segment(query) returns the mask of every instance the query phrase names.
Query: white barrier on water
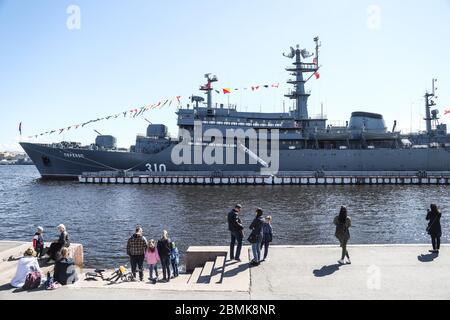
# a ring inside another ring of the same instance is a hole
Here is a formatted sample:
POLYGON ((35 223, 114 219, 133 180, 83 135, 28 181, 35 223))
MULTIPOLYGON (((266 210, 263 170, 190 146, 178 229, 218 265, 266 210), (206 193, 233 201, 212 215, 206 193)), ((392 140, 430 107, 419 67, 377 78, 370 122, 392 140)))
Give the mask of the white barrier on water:
POLYGON ((285 174, 275 175, 260 175, 256 174, 252 175, 247 174, 242 176, 236 175, 217 176, 209 175, 194 175, 188 171, 181 174, 178 172, 167 172, 160 175, 155 174, 147 175, 142 173, 138 176, 133 176, 119 177, 111 175, 106 177, 104 174, 87 173, 79 176, 79 182, 87 184, 163 184, 167 185, 176 184, 207 185, 412 185, 450 185, 450 174, 446 175, 414 176, 410 175, 406 176, 400 173, 396 176, 392 175, 388 176, 353 176, 337 175, 317 176, 313 175, 307 176, 289 175, 285 174))

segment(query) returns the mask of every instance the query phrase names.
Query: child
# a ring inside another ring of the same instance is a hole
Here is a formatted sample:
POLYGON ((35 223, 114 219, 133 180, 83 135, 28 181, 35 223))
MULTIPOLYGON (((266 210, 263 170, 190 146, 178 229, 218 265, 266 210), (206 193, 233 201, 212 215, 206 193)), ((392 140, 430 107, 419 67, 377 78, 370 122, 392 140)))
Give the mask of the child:
POLYGON ((170 256, 173 272, 174 277, 177 277, 179 274, 178 268, 179 262, 179 252, 177 247, 176 246, 175 242, 172 242, 171 245, 171 249, 170 256))
POLYGON ((263 238, 261 244, 261 250, 264 245, 264 254, 263 261, 267 258, 269 246, 270 242, 272 242, 273 231, 271 223, 272 223, 272 217, 268 215, 265 219, 265 223, 264 223, 262 228, 263 234, 263 238))
POLYGON ((44 240, 42 235, 43 233, 43 227, 39 226, 33 238, 33 247, 36 252, 36 257, 37 257, 41 258, 44 254, 44 240))
POLYGON ((158 276, 157 268, 157 264, 160 259, 157 248, 156 248, 154 239, 151 239, 148 247, 145 254, 145 258, 149 266, 149 280, 150 280, 154 283, 156 283, 158 276), (153 277, 153 270, 155 274, 156 277, 153 277))

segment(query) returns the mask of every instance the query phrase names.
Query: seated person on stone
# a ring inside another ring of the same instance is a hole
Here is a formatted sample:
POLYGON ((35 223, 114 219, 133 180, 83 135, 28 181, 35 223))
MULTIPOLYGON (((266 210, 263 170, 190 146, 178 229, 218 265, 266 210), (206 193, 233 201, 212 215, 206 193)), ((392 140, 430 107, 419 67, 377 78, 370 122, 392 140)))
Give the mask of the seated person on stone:
POLYGON ((65 247, 61 249, 61 259, 55 263, 54 272, 54 280, 58 282, 63 285, 75 283, 78 279, 75 267, 75 264, 73 259, 69 257, 69 249, 65 247))
POLYGON ((52 242, 49 249, 47 253, 50 256, 49 261, 51 260, 58 261, 61 257, 61 249, 65 247, 69 247, 70 245, 69 235, 64 225, 60 224, 57 228, 60 233, 59 239, 55 241, 52 242))
POLYGON ((25 283, 26 278, 28 274, 33 271, 38 271, 42 273, 39 266, 36 256, 36 251, 32 248, 28 248, 24 253, 24 255, 18 262, 16 273, 10 284, 14 287, 19 288, 23 287, 25 283))

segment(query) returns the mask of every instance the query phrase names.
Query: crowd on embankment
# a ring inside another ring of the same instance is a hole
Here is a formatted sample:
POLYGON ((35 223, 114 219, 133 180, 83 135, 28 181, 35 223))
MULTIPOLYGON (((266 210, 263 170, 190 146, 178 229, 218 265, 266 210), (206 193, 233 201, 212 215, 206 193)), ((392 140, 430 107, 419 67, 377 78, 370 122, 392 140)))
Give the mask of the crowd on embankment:
MULTIPOLYGON (((64 225, 60 223, 57 227, 59 234, 59 238, 51 242, 50 246, 46 247, 44 241, 44 231, 43 227, 38 227, 32 239, 32 247, 27 249, 19 260, 16 273, 10 284, 15 288, 34 289, 45 283, 45 289, 54 289, 62 285, 75 283, 78 279, 74 262, 69 253, 70 241, 69 233, 64 225), (54 270, 53 275, 47 274, 46 279, 42 273, 39 262, 50 264, 54 263, 54 270)), ((148 264, 149 274, 148 278, 153 284, 160 280, 167 282, 179 275, 179 266, 180 260, 177 245, 171 240, 167 231, 163 230, 162 235, 156 242, 153 238, 148 241, 144 234, 142 227, 138 225, 133 234, 127 241, 126 251, 131 267, 130 277, 134 280, 144 281, 144 262, 148 264), (160 263, 163 277, 159 279, 158 267, 160 263)), ((256 208, 254 218, 249 227, 250 232, 247 239, 252 249, 252 259, 250 264, 253 268, 268 259, 269 247, 274 235, 272 216, 263 216, 262 208, 256 208)), ((236 204, 227 216, 228 229, 231 237, 229 253, 229 259, 239 261, 245 233, 245 228, 240 217, 242 205, 236 204)), ((333 222, 335 226, 335 235, 339 242, 342 249, 338 264, 351 264, 350 256, 347 247, 350 237, 351 219, 348 215, 346 206, 342 206, 338 214, 334 217, 333 222)), ((432 246, 432 253, 439 254, 442 231, 440 220, 442 215, 436 204, 431 204, 425 217, 428 222, 426 229, 431 238, 432 246)))

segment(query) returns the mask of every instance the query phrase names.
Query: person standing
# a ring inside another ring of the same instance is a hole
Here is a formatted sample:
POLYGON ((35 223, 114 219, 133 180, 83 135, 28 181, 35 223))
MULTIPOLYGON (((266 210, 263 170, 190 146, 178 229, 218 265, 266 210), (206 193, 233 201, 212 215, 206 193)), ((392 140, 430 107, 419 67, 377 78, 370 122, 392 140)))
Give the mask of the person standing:
POLYGON ((160 259, 158 252, 158 251, 155 245, 155 240, 151 239, 145 255, 145 257, 149 266, 149 280, 153 282, 155 284, 158 278, 157 264, 160 259), (153 277, 153 270, 155 274, 155 277, 153 277))
POLYGON ((39 226, 37 229, 37 232, 34 234, 33 239, 33 247, 36 252, 36 257, 41 258, 44 254, 44 250, 43 227, 39 226))
POLYGON ((178 268, 179 264, 179 251, 177 247, 176 246, 175 242, 171 242, 171 253, 170 255, 172 268, 173 272, 173 276, 174 278, 179 276, 179 272, 178 268))
POLYGON ((272 241, 273 235, 272 222, 272 218, 271 216, 267 216, 263 225, 262 234, 263 234, 262 239, 261 245, 261 249, 262 249, 264 245, 264 255, 262 261, 266 260, 268 253, 269 246, 272 241))
POLYGON ((261 208, 256 208, 256 215, 249 228, 252 230, 248 240, 252 244, 253 259, 250 264, 255 266, 260 264, 261 258, 261 248, 262 234, 262 230, 264 222, 263 217, 262 219, 263 212, 261 208))
POLYGON ((157 247, 161 262, 163 273, 163 280, 167 282, 171 281, 170 280, 170 264, 171 246, 171 242, 169 238, 168 232, 164 229, 163 232, 162 239, 158 240, 157 247))
POLYGON ((244 236, 243 231, 244 227, 243 227, 241 219, 239 218, 239 214, 241 210, 242 206, 240 204, 236 204, 234 209, 231 210, 228 214, 228 228, 230 232, 231 236, 230 249, 230 260, 234 259, 240 262, 240 252, 241 252, 243 236, 244 236), (234 249, 236 243, 237 241, 236 253, 234 249))
POLYGON ((147 247, 147 240, 143 235, 143 231, 141 227, 137 226, 134 234, 128 239, 127 246, 127 253, 130 258, 130 262, 133 275, 135 279, 136 277, 137 266, 139 269, 139 275, 140 281, 143 281, 144 275, 143 267, 143 263, 145 258, 145 254, 147 247))
POLYGON ((440 220, 441 216, 441 212, 438 209, 437 205, 436 204, 432 204, 431 203, 430 208, 427 213, 426 220, 429 221, 427 228, 427 232, 431 237, 433 250, 430 250, 430 252, 437 253, 439 253, 440 247, 440 240, 442 233, 440 220))
POLYGON ((339 240, 342 250, 341 259, 337 261, 340 264, 345 264, 345 257, 348 259, 346 264, 351 264, 350 258, 347 249, 347 244, 350 238, 350 234, 349 229, 351 226, 351 219, 347 215, 347 210, 345 206, 341 206, 339 215, 335 217, 333 222, 336 226, 335 236, 339 240))

